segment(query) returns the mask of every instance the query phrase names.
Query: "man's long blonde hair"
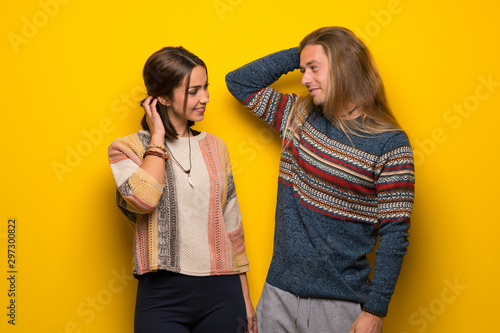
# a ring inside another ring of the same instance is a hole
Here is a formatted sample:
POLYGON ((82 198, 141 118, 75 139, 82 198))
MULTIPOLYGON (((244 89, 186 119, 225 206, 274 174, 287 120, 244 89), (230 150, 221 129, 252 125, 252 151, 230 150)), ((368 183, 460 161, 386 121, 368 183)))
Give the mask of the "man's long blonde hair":
MULTIPOLYGON (((383 84, 370 52, 364 43, 348 29, 341 27, 325 27, 314 31, 308 35, 299 44, 299 54, 307 45, 321 45, 329 61, 328 85, 323 105, 318 108, 326 118, 330 120, 334 126, 339 126, 345 133, 358 135, 382 133, 388 131, 396 131, 401 129, 388 104, 383 84), (358 106, 362 113, 360 121, 347 120, 341 116, 346 113, 348 106, 353 104, 358 106)), ((292 109, 285 131, 290 134, 303 124, 309 114, 314 108, 312 97, 308 94, 299 98, 292 109)))

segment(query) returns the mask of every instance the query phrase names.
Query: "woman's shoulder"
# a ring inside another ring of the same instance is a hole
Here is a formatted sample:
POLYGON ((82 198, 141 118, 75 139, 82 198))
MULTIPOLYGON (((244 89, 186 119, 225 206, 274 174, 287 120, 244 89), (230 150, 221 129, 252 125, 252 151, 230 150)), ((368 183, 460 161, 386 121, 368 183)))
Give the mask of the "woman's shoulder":
POLYGON ((215 141, 213 142, 221 143, 225 145, 225 143, 223 139, 216 135, 208 132, 201 132, 200 136, 201 135, 204 135, 204 139, 205 138, 208 140, 215 141))
POLYGON ((204 138, 210 146, 217 147, 219 151, 223 153, 228 154, 228 149, 227 145, 223 139, 216 135, 211 133, 205 132, 201 132, 206 134, 204 138))
POLYGON ((136 150, 140 150, 144 148, 144 144, 150 141, 151 136, 149 132, 144 130, 140 130, 140 131, 120 137, 115 139, 111 142, 110 147, 119 146, 125 147, 135 151, 136 150))
POLYGON ((130 140, 139 138, 142 139, 146 138, 150 138, 151 136, 150 132, 145 130, 140 130, 138 131, 133 133, 117 138, 117 140, 119 139, 130 140))

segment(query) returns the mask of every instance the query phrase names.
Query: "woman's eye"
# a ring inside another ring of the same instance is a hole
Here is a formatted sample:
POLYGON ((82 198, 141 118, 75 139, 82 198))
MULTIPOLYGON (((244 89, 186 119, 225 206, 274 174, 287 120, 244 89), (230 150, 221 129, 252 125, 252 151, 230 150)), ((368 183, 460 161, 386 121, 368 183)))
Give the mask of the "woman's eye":
POLYGON ((195 95, 197 92, 197 90, 192 90, 190 91, 189 92, 190 95, 195 95))

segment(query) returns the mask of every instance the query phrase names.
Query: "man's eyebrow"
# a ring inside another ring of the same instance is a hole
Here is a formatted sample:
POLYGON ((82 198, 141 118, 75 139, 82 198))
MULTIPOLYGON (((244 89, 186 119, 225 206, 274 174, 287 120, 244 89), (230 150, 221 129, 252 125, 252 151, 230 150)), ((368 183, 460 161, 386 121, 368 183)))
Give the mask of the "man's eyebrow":
MULTIPOLYGON (((305 67, 309 66, 313 64, 320 63, 316 60, 312 60, 308 62, 305 64, 305 67)), ((301 68, 303 68, 303 66, 298 67, 301 68)))

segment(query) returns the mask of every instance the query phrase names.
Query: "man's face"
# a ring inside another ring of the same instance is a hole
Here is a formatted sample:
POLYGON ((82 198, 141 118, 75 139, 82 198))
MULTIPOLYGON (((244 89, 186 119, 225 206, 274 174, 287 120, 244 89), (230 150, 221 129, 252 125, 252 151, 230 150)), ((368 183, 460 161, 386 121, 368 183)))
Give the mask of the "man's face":
POLYGON ((324 104, 328 83, 329 63, 328 58, 322 46, 316 44, 306 46, 302 51, 300 55, 300 70, 303 74, 302 81, 301 79, 302 84, 306 86, 309 91, 315 105, 320 106, 324 104))

